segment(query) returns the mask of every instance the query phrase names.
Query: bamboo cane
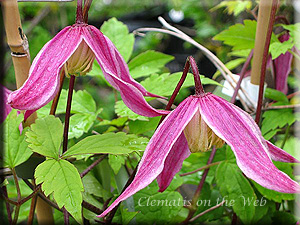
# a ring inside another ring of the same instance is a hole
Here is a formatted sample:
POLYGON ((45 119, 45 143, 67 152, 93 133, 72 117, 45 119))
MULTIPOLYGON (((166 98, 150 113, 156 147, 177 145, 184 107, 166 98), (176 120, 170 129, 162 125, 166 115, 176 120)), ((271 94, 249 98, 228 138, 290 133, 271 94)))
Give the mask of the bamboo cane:
POLYGON ((260 77, 261 71, 262 61, 267 34, 267 33, 270 17, 272 6, 272 0, 261 0, 259 4, 259 9, 257 23, 255 42, 251 71, 251 83, 257 85, 261 84, 260 83, 260 77))
MULTIPOLYGON (((27 79, 30 67, 30 58, 28 44, 26 36, 24 34, 22 29, 17 0, 2 0, 2 6, 7 42, 10 47, 15 74, 17 88, 21 87, 25 81, 27 79)), ((47 204, 40 198, 38 196, 37 201, 36 209, 37 219, 39 224, 54 224, 52 208, 47 204)), ((34 122, 37 117, 37 113, 33 113, 26 121, 23 126, 29 126, 34 122)))

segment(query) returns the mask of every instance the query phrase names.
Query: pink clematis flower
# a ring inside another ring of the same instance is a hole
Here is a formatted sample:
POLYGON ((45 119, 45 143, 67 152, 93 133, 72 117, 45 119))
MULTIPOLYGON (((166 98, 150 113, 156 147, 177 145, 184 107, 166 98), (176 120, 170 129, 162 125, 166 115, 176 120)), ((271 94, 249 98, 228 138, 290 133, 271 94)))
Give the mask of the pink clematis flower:
MULTIPOLYGON (((290 155, 263 138, 257 125, 254 121, 251 116, 236 106, 213 94, 204 92, 200 82, 199 76, 194 74, 196 86, 196 94, 185 99, 176 109, 171 112, 159 126, 149 142, 142 158, 139 164, 136 175, 133 181, 125 190, 99 217, 103 217, 108 213, 122 201, 144 188, 156 178, 160 188, 159 191, 163 191, 168 187, 174 176, 181 168, 184 160, 190 155, 190 151, 195 151, 197 147, 199 151, 205 151, 213 145, 217 146, 221 146, 224 141, 230 146, 236 157, 237 163, 240 168, 247 177, 255 181, 266 188, 286 193, 298 193, 300 190, 300 186, 288 176, 276 168, 271 159, 286 162, 300 162, 290 155)), ((190 62, 194 72, 197 71, 196 63, 192 57, 190 57, 190 62)))
POLYGON ((102 69, 104 76, 111 85, 120 92, 122 98, 125 104, 134 112, 144 116, 153 117, 168 114, 168 111, 157 110, 152 107, 145 101, 144 96, 159 97, 146 91, 143 87, 130 76, 128 67, 124 60, 112 42, 95 27, 87 24, 83 22, 82 9, 82 1, 78 1, 76 24, 66 27, 62 30, 51 40, 43 47, 35 58, 30 69, 29 76, 21 88, 13 92, 8 99, 9 104, 14 108, 22 110, 27 110, 25 117, 29 117, 29 114, 45 105, 53 99, 59 90, 59 79, 61 71, 67 75, 84 75, 91 70, 95 58, 102 69))

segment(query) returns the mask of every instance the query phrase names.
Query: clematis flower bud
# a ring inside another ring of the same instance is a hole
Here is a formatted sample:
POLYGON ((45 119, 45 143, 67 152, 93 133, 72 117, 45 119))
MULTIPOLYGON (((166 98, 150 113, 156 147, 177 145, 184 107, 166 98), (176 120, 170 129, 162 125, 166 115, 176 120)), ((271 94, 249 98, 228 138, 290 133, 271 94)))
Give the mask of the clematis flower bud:
POLYGON ((218 148, 222 147, 225 142, 216 135, 208 126, 202 118, 200 114, 200 111, 193 116, 193 117, 184 130, 184 134, 186 138, 190 151, 193 153, 201 151, 201 152, 205 152, 211 149, 213 145, 215 145, 217 149, 218 148))
POLYGON ((81 42, 76 50, 67 61, 64 65, 64 69, 66 77, 70 77, 70 75, 80 76, 85 75, 90 71, 91 71, 93 63, 95 59, 95 55, 88 45, 83 41, 81 41, 81 42))

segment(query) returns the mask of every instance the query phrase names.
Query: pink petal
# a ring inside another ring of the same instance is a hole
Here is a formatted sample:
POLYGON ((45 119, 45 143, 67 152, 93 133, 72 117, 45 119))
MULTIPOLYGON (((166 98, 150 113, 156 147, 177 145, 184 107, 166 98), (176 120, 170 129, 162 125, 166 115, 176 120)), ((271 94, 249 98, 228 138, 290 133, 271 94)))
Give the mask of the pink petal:
POLYGON ((185 137, 184 133, 181 133, 177 140, 170 151, 165 161, 163 170, 157 178, 157 181, 160 188, 158 192, 162 192, 168 187, 176 173, 178 173, 182 167, 182 164, 185 159, 190 156, 191 153, 189 149, 187 141, 185 137))
POLYGON ((267 141, 266 142, 268 147, 268 151, 270 155, 273 160, 278 161, 292 163, 300 163, 300 161, 296 159, 292 156, 282 149, 272 144, 271 142, 267 141))
POLYGON ((276 168, 272 162, 268 153, 268 147, 259 130, 256 124, 249 115, 234 105, 221 98, 209 93, 206 96, 199 99, 201 116, 208 125, 216 134, 230 145, 236 157, 238 165, 245 175, 266 188, 285 193, 296 193, 300 192, 300 186, 287 175, 276 168))
POLYGON ((81 33, 81 26, 68 26, 61 31, 51 40, 44 46, 35 58, 30 69, 28 78, 21 88, 15 91, 9 96, 8 100, 12 107, 22 110, 36 110, 50 102, 57 93, 59 86, 59 74, 62 66, 74 52, 82 40, 81 33))
MULTIPOLYGON (((291 67, 293 56, 290 52, 286 52, 285 54, 282 54, 274 60, 275 71, 276 73, 276 90, 278 90, 284 93, 285 94, 287 94, 288 90, 287 80, 288 76, 291 71, 291 67)), ((289 40, 290 35, 287 33, 279 37, 280 42, 284 42, 288 40, 289 40)))
POLYGON ((7 116, 11 111, 12 109, 10 105, 6 103, 8 102, 7 101, 8 95, 12 92, 4 86, 0 84, 0 91, 2 92, 3 96, 1 103, 1 106, 4 106, 4 111, 2 111, 0 120, 0 124, 5 120, 7 116))
POLYGON ((126 199, 140 190, 144 188, 152 182, 163 170, 165 161, 169 153, 179 137, 182 133, 185 127, 195 114, 198 110, 197 102, 194 98, 189 97, 182 102, 177 108, 168 115, 158 128, 148 144, 143 156, 139 164, 138 168, 137 173, 133 181, 121 195, 100 215, 97 217, 103 217, 122 201, 126 199))
POLYGON ((149 95, 148 93, 141 85, 131 78, 129 73, 128 68, 125 62, 111 42, 96 28, 92 26, 88 26, 84 31, 84 39, 89 47, 92 49, 107 81, 116 89, 119 91, 124 102, 130 109, 136 113, 144 116, 153 117, 168 114, 168 111, 161 110, 157 110, 150 106, 146 101, 143 96, 149 95))

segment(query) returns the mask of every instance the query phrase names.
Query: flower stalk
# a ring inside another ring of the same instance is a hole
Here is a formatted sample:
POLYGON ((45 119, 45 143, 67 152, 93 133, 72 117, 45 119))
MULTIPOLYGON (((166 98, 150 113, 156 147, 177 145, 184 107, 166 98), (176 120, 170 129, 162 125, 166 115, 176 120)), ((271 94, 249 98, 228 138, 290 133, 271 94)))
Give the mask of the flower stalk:
POLYGON ((71 109, 72 97, 74 88, 75 80, 75 76, 73 75, 71 75, 69 83, 69 87, 67 103, 65 118, 64 133, 63 138, 64 136, 63 145, 63 153, 67 151, 68 143, 68 137, 69 125, 71 109))

